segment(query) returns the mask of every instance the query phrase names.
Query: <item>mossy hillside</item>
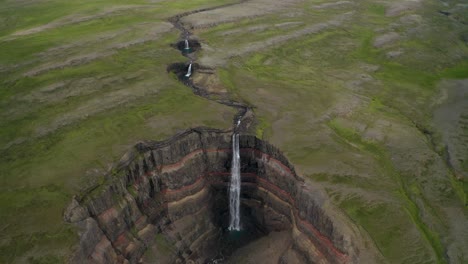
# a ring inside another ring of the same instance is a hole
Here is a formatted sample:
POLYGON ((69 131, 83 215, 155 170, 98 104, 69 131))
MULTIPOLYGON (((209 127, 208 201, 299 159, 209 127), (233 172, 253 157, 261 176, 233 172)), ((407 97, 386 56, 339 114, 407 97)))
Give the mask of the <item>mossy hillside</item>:
MULTIPOLYGON (((375 38, 385 32, 384 27, 397 19, 383 16, 386 7, 382 5, 367 5, 363 3, 358 7, 359 15, 339 30, 332 29, 300 38, 254 54, 248 54, 231 59, 221 77, 237 98, 245 98, 256 106, 255 111, 259 119, 256 132, 272 141, 282 149, 301 172, 322 183, 340 206, 356 221, 368 231, 386 258, 399 263, 446 262, 442 242, 447 226, 437 196, 442 195, 443 203, 460 206, 454 192, 427 193, 428 179, 434 179, 434 184, 450 185, 450 176, 441 182, 428 168, 424 179, 408 174, 407 168, 395 167, 392 157, 405 154, 386 145, 385 132, 378 136, 379 140, 371 141, 362 135, 382 120, 387 120, 389 126, 404 127, 411 135, 419 137, 426 142, 426 152, 436 151, 426 133, 434 133, 432 122, 433 103, 439 92, 436 84, 444 78, 467 78, 466 63, 457 54, 466 54, 466 49, 449 30, 451 22, 428 16, 433 10, 420 9, 420 15, 426 19, 419 33, 411 33, 411 27, 397 23, 391 29, 402 36, 398 41, 378 49, 374 44, 375 38), (402 49, 406 52, 398 58, 388 58, 387 51, 402 49), (383 196, 389 195, 391 202, 377 198, 374 202, 370 197, 378 193, 383 196), (337 163, 348 170, 348 174, 332 173, 337 170, 337 163), (335 122, 337 116, 347 121, 340 126, 335 122), (271 133, 263 134, 265 123, 271 128, 271 133), (349 108, 347 112, 329 110, 334 108, 349 108), (327 166, 330 173, 316 173, 327 166), (354 74, 359 81, 358 86, 351 81, 354 74), (357 130, 349 124, 361 124, 357 130), (453 40, 452 44, 446 43, 445 38, 453 40), (371 178, 362 177, 370 172, 371 178), (431 33, 426 28, 436 29, 431 33), (366 81, 359 80, 361 74, 366 81), (403 245, 401 240, 409 242, 403 245)), ((215 47, 230 40, 216 40, 224 30, 243 32, 258 20, 253 19, 237 25, 224 25, 200 34, 215 47)), ((236 45, 247 45, 249 37, 237 38, 236 45)), ((276 21, 261 21, 270 25, 265 32, 272 33, 271 27, 276 21)), ((459 197, 464 197, 462 187, 456 187, 459 197)), ((415 153, 414 160, 420 154, 415 153)), ((224 39, 233 38, 228 35, 224 39)))
MULTIPOLYGON (((403 181, 402 177, 390 161, 391 159, 381 147, 374 143, 363 140, 357 132, 344 127, 333 119, 329 124, 331 128, 335 131, 340 138, 344 139, 347 143, 357 147, 373 156, 380 165, 386 177, 392 177, 398 188, 392 192, 402 202, 399 206, 405 210, 402 211, 397 207, 385 205, 383 207, 387 206, 386 210, 380 207, 379 210, 369 210, 368 206, 364 206, 358 209, 360 202, 345 200, 342 205, 351 216, 362 222, 362 226, 375 229, 369 233, 376 233, 375 240, 377 244, 381 244, 380 248, 384 251, 383 253, 390 258, 399 254, 401 244, 400 238, 406 236, 412 232, 410 231, 402 232, 397 237, 389 236, 387 232, 393 233, 392 229, 397 233, 401 232, 401 228, 410 226, 414 224, 422 234, 423 241, 418 242, 428 242, 435 254, 435 261, 439 263, 445 263, 443 256, 443 249, 438 234, 436 233, 421 220, 419 209, 411 197, 415 195, 424 197, 417 185, 408 186, 407 182, 403 181), (398 214, 401 216, 390 219, 392 220, 384 225, 373 219, 385 219, 385 214, 395 210, 392 215, 398 214), (383 231, 382 226, 386 226, 385 231, 383 231)), ((370 205, 371 209, 377 205, 370 205)), ((429 257, 432 252, 427 252, 429 257)), ((408 242, 412 239, 404 239, 408 242)), ((406 247, 410 247, 409 243, 406 247)))
MULTIPOLYGON (((385 17, 386 3, 359 2, 334 8, 317 10, 315 6, 327 1, 306 1, 297 5, 303 12, 264 16, 196 31, 203 41, 218 50, 235 50, 254 41, 264 41, 310 25, 327 21, 330 17, 353 11, 352 20, 339 27, 308 35, 262 51, 233 58, 218 73, 233 97, 254 106, 256 117, 256 135, 270 140, 285 152, 301 174, 325 186, 334 202, 369 233, 385 257, 396 263, 444 262, 444 256, 440 244, 444 242, 444 215, 440 209, 442 203, 427 195, 425 180, 395 168, 392 158, 403 155, 401 150, 391 148, 386 140, 394 134, 366 133, 378 126, 381 119, 391 129, 405 127, 401 130, 425 139, 424 131, 432 132, 431 111, 439 80, 446 78, 467 78, 467 66, 463 59, 467 48, 458 36, 458 31, 445 16, 436 16, 436 8, 432 6, 417 11, 424 19, 421 25, 404 25, 398 18, 385 17), (397 32, 401 39, 382 48, 373 47, 374 38, 389 31, 397 32), (404 54, 390 59, 386 52, 402 49, 404 54)), ((198 97, 164 71, 168 63, 187 60, 168 45, 177 40, 180 32, 173 30, 150 42, 118 50, 113 54, 85 64, 71 65, 30 77, 22 75, 43 63, 38 54, 54 47, 82 42, 82 46, 74 47, 66 56, 85 54, 119 43, 144 36, 147 32, 142 23, 164 22, 169 16, 192 9, 222 4, 231 1, 162 1, 139 8, 122 9, 112 14, 78 23, 67 24, 30 35, 12 37, 12 33, 48 23, 68 15, 97 15, 117 5, 143 4, 143 1, 81 1, 64 4, 59 1, 37 2, 20 5, 10 3, 0 8, 0 33, 0 61, 2 125, 0 146, 9 146, 1 151, 0 166, 2 193, 1 198, 4 239, 0 247, 0 262, 62 263, 75 241, 75 232, 61 222, 61 210, 85 182, 101 180, 100 176, 128 149, 140 139, 162 139, 190 126, 205 125, 220 128, 229 128, 234 111, 198 97), (90 77, 94 85, 76 87, 71 85, 45 93, 37 91, 62 81, 73 83, 90 77), (117 37, 98 42, 100 36, 121 32, 117 37), (132 32, 121 33, 131 25, 135 28, 132 32), (119 80, 109 81, 110 76, 118 76, 119 80), (93 100, 102 100, 102 104, 93 104, 93 100)), ((452 179, 457 195, 466 201, 467 184, 452 179)), ((457 205, 455 191, 442 194, 443 205, 457 205)), ((427 166, 424 173, 430 178, 433 167, 427 166)))
MULTIPOLYGON (((123 50, 113 56, 71 68, 57 69, 35 77, 26 77, 18 81, 10 89, 16 93, 16 98, 6 101, 5 106, 15 110, 13 114, 8 116, 3 116, 4 122, 11 122, 2 133, 1 139, 4 144, 20 136, 33 136, 34 128, 42 123, 48 123, 58 116, 71 110, 95 97, 104 97, 111 92, 125 89, 142 84, 144 80, 150 83, 166 83, 172 79, 166 75, 155 75, 154 72, 160 71, 165 72, 165 64, 173 60, 180 59, 179 55, 168 47, 169 41, 164 41, 156 46, 152 43, 140 45, 123 50), (53 92, 48 93, 38 93, 45 96, 46 101, 38 96, 32 99, 22 99, 30 94, 35 95, 34 90, 59 82, 67 81, 71 82, 86 78, 94 78, 95 82, 99 82, 100 74, 116 78, 116 82, 94 90, 89 90, 89 87, 82 87, 81 92, 69 91, 74 96, 67 96, 60 98, 58 93, 56 100, 53 92), (137 74, 134 79, 124 77, 132 74, 137 74), (119 71, 125 73, 119 75, 119 71), (154 46, 153 50, 149 49, 154 46)), ((160 87, 156 86, 150 90, 159 91, 160 87)))

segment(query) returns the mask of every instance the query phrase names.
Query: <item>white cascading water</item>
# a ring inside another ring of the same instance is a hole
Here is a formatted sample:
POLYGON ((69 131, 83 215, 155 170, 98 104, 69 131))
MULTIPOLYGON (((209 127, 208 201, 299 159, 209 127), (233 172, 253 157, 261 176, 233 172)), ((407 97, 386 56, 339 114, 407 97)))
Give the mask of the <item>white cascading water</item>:
POLYGON ((189 50, 190 49, 189 44, 189 42, 186 38, 185 41, 185 50, 189 50))
POLYGON ((239 141, 239 134, 234 133, 232 137, 232 144, 233 154, 231 172, 231 176, 229 198, 230 220, 229 231, 240 231, 240 193, 241 187, 240 164, 239 141))
POLYGON ((189 78, 191 76, 192 70, 192 63, 189 64, 191 65, 189 65, 187 73, 186 73, 185 77, 189 78))

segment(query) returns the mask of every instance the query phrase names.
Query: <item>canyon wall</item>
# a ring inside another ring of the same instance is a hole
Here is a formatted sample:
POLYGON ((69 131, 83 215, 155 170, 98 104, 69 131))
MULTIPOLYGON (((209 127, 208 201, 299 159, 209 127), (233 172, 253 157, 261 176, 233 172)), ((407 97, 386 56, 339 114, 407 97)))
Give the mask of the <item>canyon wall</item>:
MULTIPOLYGON (((130 263, 149 262, 154 258, 163 263, 202 263, 218 254, 218 242, 226 228, 228 213, 227 192, 232 154, 230 133, 206 128, 190 129, 164 142, 141 142, 128 152, 107 176, 105 182, 81 195, 75 197, 64 213, 65 220, 76 225, 79 231, 80 241, 70 263, 130 263)), ((296 174, 293 167, 277 148, 251 135, 240 135, 240 141, 242 186, 241 201, 243 225, 253 226, 262 233, 289 230, 294 241, 289 250, 300 256, 303 263, 358 263, 371 262, 368 251, 373 251, 364 247, 362 233, 332 208, 323 192, 309 184, 296 174)))

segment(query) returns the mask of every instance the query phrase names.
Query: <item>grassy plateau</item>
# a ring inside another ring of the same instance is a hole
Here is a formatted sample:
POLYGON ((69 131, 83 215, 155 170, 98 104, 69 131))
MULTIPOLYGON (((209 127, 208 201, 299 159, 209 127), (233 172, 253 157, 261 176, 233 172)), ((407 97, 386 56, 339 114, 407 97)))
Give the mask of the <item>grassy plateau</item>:
MULTIPOLYGON (((203 46, 197 57, 200 64, 214 68, 221 85, 227 89, 227 97, 254 106, 255 126, 248 132, 269 141, 281 149, 303 177, 326 190, 333 204, 367 233, 388 263, 468 263, 468 7, 463 0, 430 1, 388 0, 378 1, 288 0, 253 0, 216 10, 220 17, 200 13, 188 16, 182 20, 185 26, 201 23, 192 30, 203 46)), ((167 21, 170 17, 183 12, 240 2, 232 0, 162 0, 158 1, 80 0, 75 1, 47 0, 0 0, 0 231, 0 263, 65 263, 76 245, 78 236, 74 228, 63 221, 62 214, 72 197, 90 183, 100 182, 103 176, 128 149, 140 140, 161 140, 190 127, 207 126, 222 129, 229 129, 237 110, 196 95, 165 70, 169 64, 188 60, 170 45, 180 40, 180 32, 167 21)), ((158 236, 155 241, 171 251, 171 245, 158 236)))

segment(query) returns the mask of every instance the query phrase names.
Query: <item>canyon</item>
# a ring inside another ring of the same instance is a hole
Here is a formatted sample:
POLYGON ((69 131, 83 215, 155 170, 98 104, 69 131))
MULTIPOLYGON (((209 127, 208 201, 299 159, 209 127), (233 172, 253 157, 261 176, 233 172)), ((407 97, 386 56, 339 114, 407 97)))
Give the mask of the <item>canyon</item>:
MULTIPOLYGON (((229 215, 227 188, 228 189, 232 156, 231 132, 205 128, 198 128, 185 131, 165 141, 157 142, 141 142, 123 156, 121 160, 106 178, 105 182, 90 189, 85 193, 75 196, 65 212, 65 220, 76 225, 79 230, 80 242, 71 262, 80 264, 84 259, 91 263, 150 263, 156 259, 164 263, 206 263, 222 254, 228 257, 236 248, 224 250, 222 241, 230 234, 227 230, 229 215), (172 249, 164 251, 154 238, 162 236, 172 249)), ((260 237, 278 234, 291 238, 289 243, 282 245, 282 251, 273 262, 294 263, 372 263, 378 255, 366 241, 365 235, 329 204, 323 191, 309 184, 296 174, 294 168, 276 147, 251 135, 239 135, 239 143, 241 162, 241 225, 244 233, 241 243, 252 241, 260 237)), ((254 255, 263 252, 248 252, 254 255)))
POLYGON ((99 1, 5 1, 0 6, 0 77, 1 82, 0 146, 0 219, 0 263, 50 264, 61 263, 312 263, 468 263, 468 100, 467 5, 461 0, 425 1, 401 0, 370 1, 262 0, 208 0, 186 1, 163 0, 99 1), (235 168, 240 168, 240 225, 230 229, 231 208, 230 197, 235 168))

